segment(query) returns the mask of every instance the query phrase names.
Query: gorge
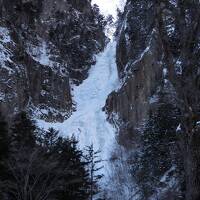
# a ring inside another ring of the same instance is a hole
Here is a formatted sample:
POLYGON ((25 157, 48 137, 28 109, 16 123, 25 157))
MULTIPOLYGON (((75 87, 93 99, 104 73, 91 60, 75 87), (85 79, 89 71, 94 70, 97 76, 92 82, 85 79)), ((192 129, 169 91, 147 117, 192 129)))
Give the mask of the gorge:
MULTIPOLYGON (((200 70, 199 66, 200 45, 200 1, 172 0, 129 0, 125 1, 119 0, 108 1, 70 0, 0 0, 0 111, 8 123, 8 127, 12 127, 12 121, 18 113, 25 112, 36 124, 40 131, 47 131, 51 128, 56 131, 64 138, 76 138, 80 150, 84 152, 87 147, 92 145, 95 151, 99 151, 100 167, 94 172, 94 176, 103 175, 98 183, 99 192, 95 195, 90 193, 90 200, 200 200, 200 70)), ((47 200, 60 199, 54 196, 48 196, 47 200)), ((84 200, 79 197, 70 200, 84 200)))

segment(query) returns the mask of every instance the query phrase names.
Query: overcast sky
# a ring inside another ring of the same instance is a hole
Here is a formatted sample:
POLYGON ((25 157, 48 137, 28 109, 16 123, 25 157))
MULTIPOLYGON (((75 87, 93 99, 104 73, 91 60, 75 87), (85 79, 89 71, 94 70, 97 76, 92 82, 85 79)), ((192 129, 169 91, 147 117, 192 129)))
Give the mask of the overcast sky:
POLYGON ((100 8, 103 14, 105 15, 112 14, 115 19, 116 16, 116 11, 117 7, 120 7, 121 9, 122 6, 120 2, 125 2, 125 0, 92 0, 93 5, 94 4, 97 4, 100 8))

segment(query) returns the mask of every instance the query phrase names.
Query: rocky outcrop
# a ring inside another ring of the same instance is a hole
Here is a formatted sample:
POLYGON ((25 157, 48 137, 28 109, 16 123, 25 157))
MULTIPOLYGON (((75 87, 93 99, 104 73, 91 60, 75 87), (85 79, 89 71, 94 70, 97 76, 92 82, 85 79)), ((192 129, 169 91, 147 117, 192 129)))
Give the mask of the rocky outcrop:
MULTIPOLYGON (((127 1, 124 13, 119 18, 119 26, 117 30, 117 38, 118 42, 116 59, 121 83, 119 89, 111 93, 107 99, 105 109, 108 114, 108 120, 118 128, 117 139, 120 146, 113 154, 114 159, 113 164, 121 175, 120 185, 134 185, 134 189, 128 189, 129 194, 137 199, 172 199, 183 198, 183 190, 182 186, 184 181, 183 162, 178 148, 179 144, 176 133, 176 128, 180 120, 179 106, 177 100, 177 92, 170 78, 170 72, 164 58, 166 54, 163 43, 163 39, 160 33, 160 28, 157 24, 157 17, 153 1, 127 1), (123 167, 127 174, 123 174, 123 167), (120 154, 115 153, 119 150, 120 154)), ((122 188, 117 188, 123 194, 122 188)))
MULTIPOLYGON (((144 120, 148 118, 149 113, 152 103, 155 94, 162 81, 162 69, 160 61, 162 55, 160 54, 159 49, 159 40, 156 36, 156 33, 153 33, 154 35, 151 40, 150 43, 139 58, 133 62, 134 61, 130 61, 126 66, 126 70, 121 81, 121 87, 118 91, 114 91, 108 98, 106 104, 106 109, 108 113, 117 113, 122 122, 123 126, 123 135, 130 136, 134 129, 138 128, 144 120)), ((130 141, 127 137, 124 141, 128 142, 130 141)), ((118 51, 121 51, 120 46, 118 51)), ((119 46, 121 45, 119 42, 119 46)))
POLYGON ((69 116, 73 109, 73 105, 71 92, 73 84, 78 84, 87 77, 87 72, 91 65, 95 63, 94 55, 103 49, 105 45, 106 38, 103 31, 106 22, 100 14, 98 8, 91 6, 91 2, 87 0, 81 1, 60 0, 56 1, 52 0, 13 0, 6 1, 1 0, 0 33, 0 47, 1 51, 0 56, 0 72, 1 76, 0 81, 0 97, 1 107, 11 115, 15 112, 25 109, 37 117, 50 121, 62 121, 69 116))
MULTIPOLYGON (((153 26, 152 10, 149 8, 148 12, 143 12, 151 5, 148 3, 140 2, 144 5, 143 9, 140 8, 140 4, 128 1, 126 6, 125 11, 121 17, 117 32, 118 36, 117 54, 116 58, 119 76, 121 80, 121 85, 119 90, 113 92, 108 98, 106 104, 106 109, 109 115, 113 113, 117 113, 123 125, 122 135, 130 136, 132 132, 143 124, 144 120, 148 119, 151 108, 156 101, 156 94, 163 82, 164 77, 163 73, 161 43, 157 30, 153 26), (146 18, 150 18, 147 23, 146 18)), ((128 138, 123 141, 130 141, 128 138)), ((111 116, 110 120, 112 120, 111 116)))

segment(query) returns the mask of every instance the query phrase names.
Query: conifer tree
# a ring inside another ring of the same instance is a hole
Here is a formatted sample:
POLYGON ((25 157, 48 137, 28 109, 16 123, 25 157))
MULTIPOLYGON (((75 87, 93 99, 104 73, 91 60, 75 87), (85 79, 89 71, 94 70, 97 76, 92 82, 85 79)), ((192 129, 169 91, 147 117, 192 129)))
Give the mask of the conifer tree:
POLYGON ((137 176, 137 181, 141 189, 143 198, 146 198, 153 194, 155 188, 159 186, 160 179, 164 174, 167 171, 173 166, 171 165, 176 165, 178 160, 172 160, 176 158, 176 155, 172 155, 172 150, 177 146, 176 142, 177 140, 176 133, 176 129, 178 121, 178 113, 176 108, 172 105, 167 103, 163 104, 161 104, 156 112, 152 113, 146 125, 146 127, 141 137, 142 142, 143 146, 139 160, 138 169, 136 170, 137 176))
POLYGON ((45 149, 49 152, 52 152, 54 149, 56 152, 56 149, 55 149, 59 140, 58 141, 59 136, 57 135, 59 135, 59 131, 56 130, 52 128, 50 128, 46 131, 43 131, 43 135, 41 140, 42 140, 41 142, 44 148, 47 148, 45 149))
POLYGON ((90 200, 93 200, 94 195, 98 193, 99 191, 98 184, 99 180, 104 176, 100 173, 99 175, 99 171, 104 167, 102 166, 98 166, 102 161, 99 156, 99 153, 102 151, 95 151, 93 145, 93 144, 86 148, 86 152, 87 152, 85 157, 87 164, 89 175, 89 183, 90 189, 89 187, 90 200))
POLYGON ((29 118, 26 112, 22 112, 18 114, 17 114, 15 118, 14 119, 13 126, 12 124, 11 131, 12 143, 13 147, 19 148, 20 147, 25 147, 30 148, 34 146, 36 142, 36 138, 35 134, 36 128, 34 121, 29 118))
POLYGON ((60 155, 59 162, 61 163, 63 170, 67 173, 63 174, 63 175, 64 189, 60 197, 61 200, 69 199, 78 200, 88 200, 89 195, 88 191, 89 187, 89 175, 86 169, 86 162, 83 161, 83 152, 78 149, 78 142, 73 136, 72 138, 64 139, 61 146, 60 145, 60 150, 58 150, 60 155))
POLYGON ((1 113, 0 114, 0 160, 1 160, 6 157, 8 156, 9 138, 8 133, 8 127, 7 123, 3 117, 1 113))

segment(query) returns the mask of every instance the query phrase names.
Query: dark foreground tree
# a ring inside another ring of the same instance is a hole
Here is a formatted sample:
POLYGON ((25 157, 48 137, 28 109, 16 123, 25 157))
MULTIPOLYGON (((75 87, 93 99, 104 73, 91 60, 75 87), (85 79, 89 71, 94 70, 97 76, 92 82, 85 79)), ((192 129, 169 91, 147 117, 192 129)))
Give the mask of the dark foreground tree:
POLYGON ((87 167, 89 174, 89 190, 90 200, 93 200, 94 195, 98 194, 100 190, 99 186, 98 188, 98 184, 99 180, 103 177, 103 174, 99 174, 101 173, 99 172, 103 167, 104 166, 98 165, 102 163, 102 161, 99 155, 100 153, 100 151, 95 151, 93 145, 86 147, 86 154, 85 158, 87 163, 87 167))
POLYGON ((27 149, 20 148, 20 150, 11 155, 8 161, 8 168, 9 178, 5 181, 4 186, 4 191, 9 200, 15 200, 45 200, 50 199, 54 197, 58 189, 59 183, 59 179, 62 175, 58 166, 58 161, 52 157, 53 158, 47 158, 44 151, 39 148, 35 148, 27 150, 27 149))
POLYGON ((63 184, 64 182, 63 189, 63 190, 59 198, 63 200, 67 199, 80 200, 78 199, 87 200, 89 196, 88 187, 89 189, 89 175, 86 168, 86 164, 87 164, 83 159, 83 152, 78 149, 78 141, 73 137, 71 138, 65 139, 64 138, 62 142, 60 142, 58 150, 60 155, 59 158, 59 162, 62 166, 63 170, 68 170, 68 173, 64 174, 62 178, 63 184))
POLYGON ((8 136, 7 124, 2 120, 0 120, 0 129, 1 133, 0 138, 0 164, 1 169, 0 174, 0 196, 2 200, 51 200, 88 200, 91 195, 91 184, 93 188, 97 188, 98 179, 96 174, 91 180, 90 171, 97 170, 96 166, 97 162, 96 158, 96 154, 91 148, 87 157, 87 161, 86 161, 82 151, 78 147, 78 142, 74 137, 70 138, 63 138, 59 136, 59 132, 51 128, 47 131, 39 130, 34 123, 25 112, 19 114, 15 117, 10 131, 11 133, 11 145, 8 144, 7 136, 8 136), (92 169, 88 171, 88 164, 92 164, 92 169), (8 151, 8 146, 11 146, 10 151, 8 151))
POLYGON ((9 140, 8 129, 8 125, 4 118, 3 117, 1 113, 0 114, 0 174, 1 172, 1 168, 2 160, 6 158, 7 158, 9 150, 9 140))
POLYGON ((154 188, 159 188, 161 185, 161 179, 167 171, 171 171, 172 174, 175 173, 175 166, 178 171, 178 165, 183 163, 180 163, 180 155, 175 154, 178 145, 177 141, 176 128, 179 120, 178 115, 178 111, 175 106, 169 103, 161 103, 157 111, 151 114, 144 131, 141 137, 143 145, 139 158, 138 163, 138 167, 134 166, 135 169, 134 174, 136 174, 136 180, 140 188, 143 199, 147 199, 150 196, 156 192, 154 188))
POLYGON ((6 161, 8 157, 9 153, 9 142, 10 144, 8 133, 8 127, 7 123, 4 118, 2 114, 0 112, 0 199, 4 199, 3 198, 2 190, 1 189, 4 184, 5 179, 6 181, 7 175, 7 168, 6 161))
POLYGON ((12 154, 8 161, 8 165, 9 179, 7 179, 4 185, 5 186, 4 190, 6 194, 9 199, 14 200, 27 200, 36 199, 41 200, 56 199, 60 200, 65 199, 78 200, 83 199, 87 200, 89 195, 88 192, 88 185, 87 187, 88 179, 87 172, 85 168, 85 162, 82 162, 80 157, 79 150, 73 147, 73 142, 67 139, 68 140, 63 139, 59 152, 49 152, 42 148, 38 146, 31 149, 24 148, 20 148, 20 150, 12 154))
POLYGON ((16 148, 16 150, 22 147, 32 148, 35 146, 36 140, 36 129, 35 122, 29 118, 27 114, 24 112, 20 112, 22 113, 17 114, 14 119, 13 124, 11 128, 12 146, 14 148, 16 148))

